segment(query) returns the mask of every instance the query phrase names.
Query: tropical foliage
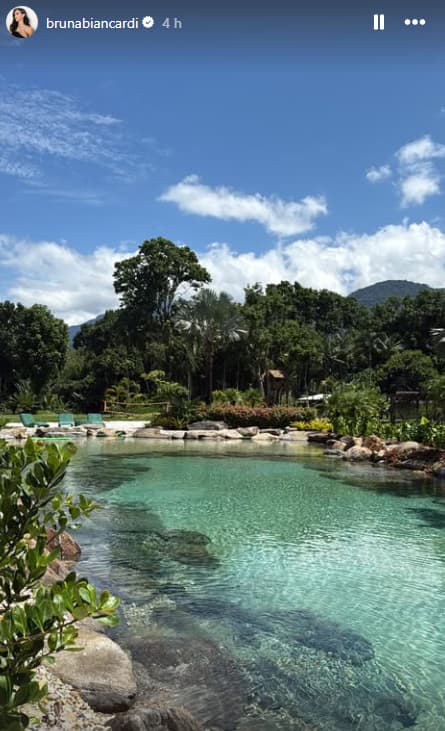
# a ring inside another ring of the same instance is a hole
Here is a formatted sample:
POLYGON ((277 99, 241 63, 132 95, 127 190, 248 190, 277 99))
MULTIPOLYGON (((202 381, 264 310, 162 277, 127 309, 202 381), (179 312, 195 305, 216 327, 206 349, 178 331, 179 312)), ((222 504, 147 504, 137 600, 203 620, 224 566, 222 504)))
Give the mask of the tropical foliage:
POLYGON ((42 578, 51 562, 59 556, 59 549, 49 552, 46 547, 47 539, 46 528, 52 528, 58 534, 80 518, 90 515, 97 505, 81 496, 77 499, 62 493, 58 488, 75 448, 70 444, 60 448, 53 444, 43 446, 29 440, 22 449, 0 442, 0 710, 0 728, 6 731, 20 731, 28 726, 28 719, 22 708, 26 703, 40 701, 47 693, 47 687, 41 687, 35 678, 35 672, 44 659, 49 660, 58 650, 74 648, 77 635, 76 622, 88 616, 93 616, 112 626, 117 620, 115 613, 118 601, 106 591, 99 593, 85 578, 79 578, 73 570, 65 579, 48 586, 42 585, 42 578))

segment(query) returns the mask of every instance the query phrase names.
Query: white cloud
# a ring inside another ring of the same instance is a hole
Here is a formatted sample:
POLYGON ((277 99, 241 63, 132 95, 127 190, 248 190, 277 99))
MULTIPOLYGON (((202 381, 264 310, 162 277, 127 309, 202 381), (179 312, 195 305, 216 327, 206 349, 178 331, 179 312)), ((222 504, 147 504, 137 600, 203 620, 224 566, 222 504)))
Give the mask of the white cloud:
POLYGON ((402 198, 402 205, 405 207, 411 204, 422 204, 430 195, 436 195, 440 193, 440 175, 434 166, 428 163, 420 165, 410 166, 411 173, 400 180, 400 190, 402 198))
POLYGON ((401 147, 396 154, 399 161, 402 165, 411 165, 425 160, 429 160, 435 158, 441 158, 445 157, 445 145, 434 142, 428 134, 420 138, 401 147))
POLYGON ((343 294, 382 280, 403 278, 427 283, 441 288, 445 279, 445 232, 422 221, 418 224, 403 224, 386 226, 371 234, 341 234, 331 239, 326 237, 299 240, 284 246, 273 248, 261 254, 252 252, 236 253, 226 244, 214 243, 200 259, 212 275, 214 288, 228 291, 239 300, 243 300, 243 289, 247 284, 277 282, 282 280, 297 281, 303 285, 315 288, 327 288, 343 294))
MULTIPOLYGON (((395 186, 399 193, 402 207, 423 204, 428 197, 441 193, 440 183, 441 176, 436 162, 445 157, 445 145, 433 141, 429 135, 425 135, 402 146, 395 154, 398 166, 398 179, 395 186)), ((372 183, 379 182, 389 178, 392 172, 389 165, 383 165, 378 168, 372 167, 366 174, 367 179, 372 183)))
POLYGON ((375 183, 387 179, 393 174, 389 165, 383 165, 377 168, 373 167, 366 172, 366 177, 370 182, 375 183))
POLYGON ((203 216, 209 216, 225 220, 254 221, 261 224, 272 234, 285 237, 299 234, 311 230, 317 217, 327 213, 327 205, 324 197, 314 197, 308 196, 299 201, 284 201, 276 197, 266 197, 259 194, 243 194, 222 186, 213 188, 209 186, 202 184, 197 175, 191 175, 171 187, 161 196, 160 200, 176 203, 182 211, 203 216))
MULTIPOLYGON (((213 276, 212 288, 229 292, 239 301, 243 300, 243 287, 258 282, 265 284, 287 280, 318 289, 325 288, 344 294, 378 281, 389 279, 406 279, 423 282, 435 287, 442 287, 445 280, 445 232, 425 222, 413 224, 405 223, 396 225, 389 225, 369 234, 351 234, 341 233, 334 238, 326 237, 301 238, 284 245, 273 246, 264 252, 236 252, 226 243, 214 243, 198 258, 213 276)), ((45 304, 57 315, 71 324, 79 324, 119 304, 113 288, 112 276, 115 262, 131 256, 136 248, 132 242, 130 252, 120 247, 98 246, 91 254, 82 254, 64 243, 45 241, 18 240, 6 235, 0 235, 0 282, 7 277, 9 282, 8 288, 0 293, 0 299, 19 301, 28 306, 36 302, 45 304)))
POLYGON ((121 250, 117 250, 104 246, 97 247, 91 254, 82 254, 66 245, 54 242, 21 240, 5 235, 0 235, 0 275, 3 269, 10 282, 8 289, 2 293, 1 299, 9 299, 22 302, 26 307, 36 303, 45 304, 58 316, 70 324, 77 324, 85 321, 106 310, 117 306, 118 301, 113 288, 112 276, 115 262, 130 255, 121 250))
POLYGON ((145 168, 138 155, 130 151, 128 139, 120 131, 121 121, 109 114, 101 114, 83 108, 76 99, 56 91, 30 88, 22 89, 2 82, 0 102, 0 137, 4 142, 1 154, 0 172, 20 178, 29 182, 41 178, 50 161, 59 160, 95 164, 112 171, 114 175, 122 177, 133 177, 145 168))

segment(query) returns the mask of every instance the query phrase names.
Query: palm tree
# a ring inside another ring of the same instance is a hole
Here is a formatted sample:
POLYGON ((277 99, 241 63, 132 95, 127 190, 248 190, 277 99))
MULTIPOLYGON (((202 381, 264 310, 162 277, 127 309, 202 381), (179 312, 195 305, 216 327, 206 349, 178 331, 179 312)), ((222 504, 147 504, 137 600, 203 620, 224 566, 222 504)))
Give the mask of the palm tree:
POLYGON ((214 290, 205 288, 187 302, 182 302, 178 308, 176 322, 178 329, 187 334, 191 348, 196 353, 197 345, 201 347, 206 363, 208 382, 207 396, 211 396, 213 389, 213 375, 215 354, 218 348, 225 348, 230 343, 238 341, 244 336, 246 332, 239 308, 230 295, 224 292, 217 294, 214 290))

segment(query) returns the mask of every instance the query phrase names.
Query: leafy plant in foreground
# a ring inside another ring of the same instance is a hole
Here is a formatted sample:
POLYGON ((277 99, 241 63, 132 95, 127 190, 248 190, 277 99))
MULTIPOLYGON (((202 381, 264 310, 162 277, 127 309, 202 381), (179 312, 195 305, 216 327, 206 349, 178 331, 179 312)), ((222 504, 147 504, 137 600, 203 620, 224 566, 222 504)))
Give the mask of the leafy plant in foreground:
POLYGON ((57 488, 75 451, 75 446, 69 443, 59 447, 54 444, 44 445, 28 440, 23 448, 8 445, 0 440, 0 728, 6 731, 23 731, 30 721, 20 708, 27 703, 37 703, 45 697, 48 691, 46 686, 41 687, 35 678, 35 672, 44 659, 63 649, 73 649, 77 635, 76 622, 88 616, 96 617, 106 624, 113 625, 118 621, 115 613, 119 600, 105 591, 99 594, 89 582, 72 571, 65 579, 45 587, 41 581, 50 563, 59 556, 59 548, 48 553, 46 528, 51 527, 60 533, 81 517, 89 516, 98 505, 81 495, 76 500, 72 495, 65 496, 57 488))

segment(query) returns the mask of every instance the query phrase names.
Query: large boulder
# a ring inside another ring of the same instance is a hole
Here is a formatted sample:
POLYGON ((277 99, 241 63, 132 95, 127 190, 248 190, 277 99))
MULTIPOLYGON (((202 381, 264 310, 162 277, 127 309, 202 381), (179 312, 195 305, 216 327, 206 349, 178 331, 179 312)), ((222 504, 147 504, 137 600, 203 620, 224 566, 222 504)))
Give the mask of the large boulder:
POLYGON ((49 551, 53 551, 56 547, 60 549, 60 558, 64 560, 77 560, 81 554, 81 550, 79 545, 68 532, 64 531, 60 534, 55 530, 49 527, 46 529, 47 539, 46 546, 49 551))
POLYGON ((246 427, 240 427, 238 428, 238 432, 244 437, 252 437, 256 435, 259 431, 259 428, 256 426, 250 426, 246 427))
POLYGON ((244 438, 237 429, 225 429, 220 432, 222 436, 226 439, 231 440, 241 440, 244 438))
POLYGON ((112 731, 205 731, 204 727, 191 716, 187 711, 182 708, 162 708, 138 707, 128 712, 115 716, 108 724, 112 731))
POLYGON ((281 438, 280 437, 275 435, 268 432, 261 432, 252 437, 252 441, 255 442, 270 442, 277 441, 281 438))
POLYGON ((344 458, 350 461, 362 461, 369 460, 373 454, 371 450, 365 447, 359 446, 353 446, 346 450, 343 454, 344 458))
POLYGON ((168 433, 162 431, 160 427, 145 427, 137 429, 133 434, 133 437, 138 438, 147 438, 166 439, 170 438, 168 433))
POLYGON ((189 430, 185 433, 185 439, 192 439, 196 440, 203 439, 220 439, 224 437, 224 430, 222 429, 213 430, 207 429, 202 430, 195 429, 189 430))
POLYGON ((56 661, 50 670, 58 677, 78 690, 81 696, 94 710, 106 713, 113 713, 128 710, 134 701, 136 694, 136 683, 133 673, 131 659, 115 642, 105 635, 81 627, 77 641, 77 645, 83 649, 77 652, 62 651, 56 655, 56 661))
POLYGON ((197 430, 202 431, 208 430, 215 431, 227 429, 227 424, 221 421, 203 420, 202 421, 194 422, 188 425, 188 430, 191 431, 197 430))
POLYGON ((388 445, 386 449, 387 454, 392 455, 399 455, 414 450, 418 450, 421 446, 418 442, 412 441, 406 441, 404 442, 388 445))
POLYGON ((384 448, 384 442, 381 438, 374 434, 373 434, 364 438, 363 442, 363 446, 369 449, 373 452, 378 452, 384 448))
POLYGON ((143 637, 130 639, 130 649, 135 662, 134 666, 138 683, 138 705, 144 705, 144 698, 150 707, 180 706, 186 709, 191 716, 207 728, 215 726, 225 731, 231 731, 235 729, 248 702, 249 684, 237 661, 217 644, 195 633, 191 637, 166 635, 161 636, 157 633, 143 637))

